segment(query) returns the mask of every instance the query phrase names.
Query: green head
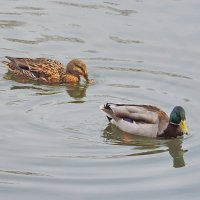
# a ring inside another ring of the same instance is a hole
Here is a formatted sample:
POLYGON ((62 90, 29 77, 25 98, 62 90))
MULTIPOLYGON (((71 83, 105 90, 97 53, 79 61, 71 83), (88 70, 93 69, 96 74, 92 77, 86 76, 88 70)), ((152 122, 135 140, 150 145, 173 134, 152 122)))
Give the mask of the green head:
POLYGON ((187 124, 186 123, 185 110, 180 106, 175 106, 170 115, 170 120, 169 118, 170 123, 177 125, 179 125, 180 128, 183 133, 183 134, 187 134, 188 132, 187 124))

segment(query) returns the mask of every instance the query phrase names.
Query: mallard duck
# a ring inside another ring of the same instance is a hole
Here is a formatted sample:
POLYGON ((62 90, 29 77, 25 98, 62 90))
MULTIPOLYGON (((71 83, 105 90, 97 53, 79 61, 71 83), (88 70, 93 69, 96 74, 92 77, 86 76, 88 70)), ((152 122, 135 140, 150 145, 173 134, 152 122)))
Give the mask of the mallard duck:
POLYGON ((181 136, 188 133, 188 130, 186 122, 185 111, 181 106, 176 106, 172 111, 169 118, 165 112, 155 106, 147 105, 122 104, 108 103, 102 106, 101 105, 101 110, 105 112, 109 121, 123 131, 131 134, 150 137, 163 137, 168 138, 181 136))
POLYGON ((74 59, 70 61, 67 65, 65 70, 63 64, 55 60, 43 58, 34 58, 36 59, 28 58, 17 58, 6 56, 6 58, 10 61, 3 61, 3 62, 8 68, 9 72, 10 72, 16 77, 23 79, 49 84, 72 83, 78 83, 80 80, 80 76, 81 76, 85 79, 87 83, 91 83, 93 81, 88 79, 88 77, 86 65, 82 60, 78 59, 74 59))

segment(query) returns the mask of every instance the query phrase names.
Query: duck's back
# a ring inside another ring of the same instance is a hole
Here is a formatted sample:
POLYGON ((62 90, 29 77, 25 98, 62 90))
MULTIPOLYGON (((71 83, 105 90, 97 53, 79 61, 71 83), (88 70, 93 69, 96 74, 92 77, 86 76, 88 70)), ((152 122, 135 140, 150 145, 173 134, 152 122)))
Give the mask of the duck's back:
POLYGON ((36 80, 42 81, 50 83, 59 83, 61 80, 62 76, 64 73, 63 65, 59 62, 55 60, 43 58, 34 58, 36 59, 28 58, 21 58, 5 57, 10 60, 8 61, 10 62, 4 62, 8 67, 11 72, 18 76, 26 77, 27 79, 36 80))
POLYGON ((157 107, 149 105, 145 105, 125 104, 118 104, 108 103, 100 108, 107 114, 108 118, 111 122, 117 126, 122 130, 129 133, 142 136, 155 137, 158 135, 162 134, 165 129, 166 129, 168 122, 168 117, 166 113, 157 107))

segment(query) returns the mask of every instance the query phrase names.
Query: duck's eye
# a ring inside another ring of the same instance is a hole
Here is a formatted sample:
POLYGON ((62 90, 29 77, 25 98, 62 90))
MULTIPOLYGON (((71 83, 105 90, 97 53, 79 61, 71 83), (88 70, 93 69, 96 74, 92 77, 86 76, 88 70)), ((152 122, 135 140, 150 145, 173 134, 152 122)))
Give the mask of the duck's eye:
POLYGON ((85 73, 85 70, 82 66, 78 65, 77 65, 79 69, 80 69, 82 73, 85 73))

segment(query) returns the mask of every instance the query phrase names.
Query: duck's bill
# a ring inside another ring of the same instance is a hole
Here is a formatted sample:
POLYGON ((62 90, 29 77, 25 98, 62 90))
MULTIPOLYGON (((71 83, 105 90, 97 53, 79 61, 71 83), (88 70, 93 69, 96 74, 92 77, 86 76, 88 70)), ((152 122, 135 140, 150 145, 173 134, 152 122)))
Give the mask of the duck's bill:
POLYGON ((86 75, 88 74, 84 75, 84 78, 88 84, 94 83, 93 82, 92 78, 91 81, 89 78, 88 80, 88 75, 86 75))
POLYGON ((86 82, 89 84, 90 84, 94 82, 94 81, 95 80, 91 79, 86 82))
POLYGON ((188 134, 188 128, 186 122, 186 120, 181 120, 180 124, 179 125, 181 130, 183 134, 188 134))

